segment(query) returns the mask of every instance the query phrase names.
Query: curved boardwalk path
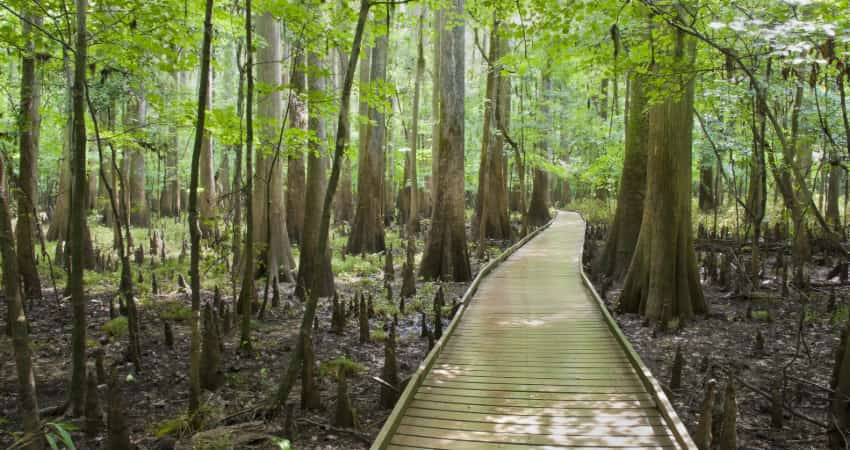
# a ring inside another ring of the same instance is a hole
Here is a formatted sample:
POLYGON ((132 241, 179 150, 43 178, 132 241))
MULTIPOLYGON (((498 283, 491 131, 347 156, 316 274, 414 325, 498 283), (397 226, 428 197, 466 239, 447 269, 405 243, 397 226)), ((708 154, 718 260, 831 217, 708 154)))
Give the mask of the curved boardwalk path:
POLYGON ((561 212, 547 229, 523 246, 487 276, 429 366, 423 367, 422 382, 408 388, 375 443, 373 449, 431 448, 456 450, 471 449, 674 448, 688 448, 694 445, 651 376, 628 344, 621 343, 622 335, 583 282, 580 264, 585 224, 577 214, 561 212))

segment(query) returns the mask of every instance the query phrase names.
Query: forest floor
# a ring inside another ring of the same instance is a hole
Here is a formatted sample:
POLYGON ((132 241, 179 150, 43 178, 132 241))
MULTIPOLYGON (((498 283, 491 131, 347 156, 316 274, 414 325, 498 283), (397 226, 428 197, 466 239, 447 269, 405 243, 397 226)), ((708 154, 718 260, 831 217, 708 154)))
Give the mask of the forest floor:
MULTIPOLYGON (((749 296, 736 295, 729 289, 722 286, 702 268, 703 289, 710 313, 677 330, 663 331, 647 323, 637 314, 621 314, 616 312, 621 286, 594 282, 600 293, 605 288, 605 302, 621 328, 653 374, 666 390, 677 411, 692 435, 696 430, 708 381, 714 379, 717 383, 714 422, 716 436, 722 413, 723 394, 730 379, 734 379, 738 409, 738 449, 828 449, 825 429, 800 417, 805 416, 823 424, 828 423, 829 389, 840 335, 847 319, 846 299, 850 298, 850 286, 825 279, 832 266, 816 265, 812 271, 811 281, 818 286, 783 296, 781 282, 770 268, 775 267, 775 257, 766 261, 767 274, 763 274, 761 285, 749 296), (782 427, 772 426, 770 393, 776 384, 780 384, 785 404, 782 427), (681 389, 670 389, 671 370, 678 347, 684 359, 681 389), (757 342, 759 333, 763 339, 763 349, 757 342)), ((744 274, 746 270, 732 266, 729 270, 744 274)), ((603 242, 597 240, 597 248, 602 248, 603 242)))
MULTIPOLYGON (((145 262, 140 297, 142 371, 137 373, 125 356, 126 338, 109 320, 109 299, 116 296, 117 272, 87 273, 90 299, 87 315, 89 350, 104 349, 107 368, 117 370, 133 444, 142 449, 183 448, 189 437, 187 425, 190 295, 178 290, 175 277, 185 269, 177 261, 177 252, 169 252, 169 258, 155 269, 145 262), (163 320, 173 323, 174 345, 171 349, 164 344, 163 320), (151 294, 151 273, 158 272, 161 295, 151 294)), ((343 336, 330 333, 330 299, 321 299, 314 342, 322 409, 317 411, 299 410, 300 386, 293 389, 289 403, 294 403, 292 449, 349 449, 368 448, 391 411, 379 406, 380 384, 372 378, 380 376, 384 360, 384 324, 396 309, 401 285, 402 245, 394 245, 395 277, 391 284, 395 296, 390 305, 385 296, 382 254, 334 259, 335 269, 349 271, 337 274, 336 283, 340 301, 350 302, 356 291, 373 296, 376 315, 370 322, 372 342, 360 345, 357 318, 349 315, 343 336), (336 382, 321 376, 321 364, 344 355, 361 365, 364 369, 350 380, 349 389, 358 420, 357 430, 330 427, 336 400, 336 382)), ((203 392, 204 427, 217 428, 229 422, 250 422, 251 416, 229 417, 263 403, 275 393, 295 342, 301 320, 301 303, 291 295, 293 286, 281 283, 282 307, 268 309, 263 320, 252 319, 254 357, 242 357, 237 353, 238 325, 223 340, 222 366, 225 377, 225 385, 216 392, 203 392)), ((44 299, 31 301, 29 312, 39 402, 42 409, 61 405, 67 400, 70 375, 71 310, 69 301, 46 289, 44 299)), ((397 357, 402 381, 412 374, 428 352, 428 339, 420 337, 421 323, 419 310, 430 311, 437 284, 419 282, 416 296, 406 302, 405 314, 399 316, 397 357)), ((15 370, 10 341, 3 336, 0 340, 0 448, 6 448, 14 442, 14 433, 22 428, 18 418, 15 370)), ((105 432, 88 439, 79 431, 72 432, 77 449, 100 449, 105 445, 105 432)), ((286 419, 282 416, 262 424, 260 434, 283 438, 286 419)), ((443 283, 447 305, 462 296, 469 283, 443 283)), ((63 416, 44 420, 81 427, 82 419, 63 416)), ((232 437, 224 433, 214 446, 206 448, 230 448, 232 437)), ((511 242, 493 242, 488 254, 496 255, 511 242)), ((205 283, 201 302, 212 302, 213 294, 205 283)), ((241 445, 237 448, 280 448, 268 442, 259 446, 241 445)), ((101 408, 105 408, 106 385, 100 385, 101 408)), ((261 301, 264 280, 257 280, 257 286, 261 301)), ((233 298, 223 291, 223 300, 230 305, 233 298)), ((474 274, 482 264, 472 259, 474 274)), ((167 248, 178 249, 180 244, 170 244, 167 248)), ((345 242, 338 233, 334 241, 345 242)), ((444 316, 444 328, 451 318, 444 316)), ((5 315, 5 301, 0 312, 5 315)))

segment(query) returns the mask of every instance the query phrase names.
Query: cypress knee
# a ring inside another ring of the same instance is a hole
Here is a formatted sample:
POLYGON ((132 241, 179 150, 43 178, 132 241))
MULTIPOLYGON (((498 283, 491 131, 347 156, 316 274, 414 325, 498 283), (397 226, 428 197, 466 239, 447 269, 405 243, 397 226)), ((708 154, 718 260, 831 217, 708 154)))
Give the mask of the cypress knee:
POLYGON ((316 381, 315 370, 315 355, 311 338, 305 335, 304 340, 304 346, 302 366, 301 406, 301 410, 316 410, 321 409, 321 401, 316 381))
POLYGON ((718 448, 720 450, 737 450, 737 428, 736 430, 737 412, 736 395, 733 381, 730 379, 725 389, 723 415, 721 433, 718 448))
POLYGON ((399 383, 398 366, 396 358, 396 328, 391 324, 388 337, 385 342, 385 359, 381 374, 382 379, 393 387, 381 384, 380 402, 382 407, 389 409, 394 407, 399 395, 398 387, 399 383))
POLYGON ((224 381, 224 375, 221 369, 221 361, 220 340, 217 320, 210 304, 204 306, 203 317, 203 334, 200 373, 201 388, 214 391, 223 385, 224 381))
POLYGON ((707 383, 705 396, 702 405, 699 419, 697 425, 697 429, 694 435, 694 439, 695 443, 700 450, 709 450, 712 438, 712 426, 716 381, 712 379, 707 383))
POLYGON ((370 337, 369 322, 366 302, 362 295, 360 299, 359 310, 359 340, 361 344, 370 342, 370 337))

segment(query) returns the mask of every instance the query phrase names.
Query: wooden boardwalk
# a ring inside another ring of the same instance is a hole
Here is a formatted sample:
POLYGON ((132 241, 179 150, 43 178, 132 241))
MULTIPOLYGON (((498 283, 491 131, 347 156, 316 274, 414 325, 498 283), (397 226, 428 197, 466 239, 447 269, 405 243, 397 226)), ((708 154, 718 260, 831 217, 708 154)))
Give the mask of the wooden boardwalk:
POLYGON ((458 450, 471 449, 694 448, 694 444, 651 375, 624 338, 592 290, 586 288, 580 262, 585 225, 578 214, 561 212, 547 229, 521 247, 471 289, 478 288, 449 328, 446 335, 416 373, 374 444, 373 449, 425 448, 458 450))

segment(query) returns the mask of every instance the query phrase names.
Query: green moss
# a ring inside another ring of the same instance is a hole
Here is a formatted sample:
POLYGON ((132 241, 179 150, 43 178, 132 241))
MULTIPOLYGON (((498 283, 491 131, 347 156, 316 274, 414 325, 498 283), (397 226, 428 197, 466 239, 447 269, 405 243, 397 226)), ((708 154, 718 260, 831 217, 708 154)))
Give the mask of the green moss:
POLYGON ((772 322, 773 319, 769 310, 753 310, 751 313, 751 319, 759 321, 772 322))
POLYGON ((101 328, 103 332, 111 337, 116 338, 123 338, 128 334, 129 330, 128 322, 127 317, 121 316, 113 319, 103 324, 101 328))
POLYGON ((155 308, 159 309, 159 314, 161 318, 169 320, 180 321, 178 322, 188 321, 191 317, 192 312, 190 307, 187 306, 180 301, 176 300, 168 300, 154 305, 155 308))
POLYGON ((321 365, 320 372, 322 376, 334 375, 335 376, 339 374, 347 377, 361 372, 365 370, 365 367, 361 364, 348 358, 349 357, 342 356, 326 362, 321 365))

